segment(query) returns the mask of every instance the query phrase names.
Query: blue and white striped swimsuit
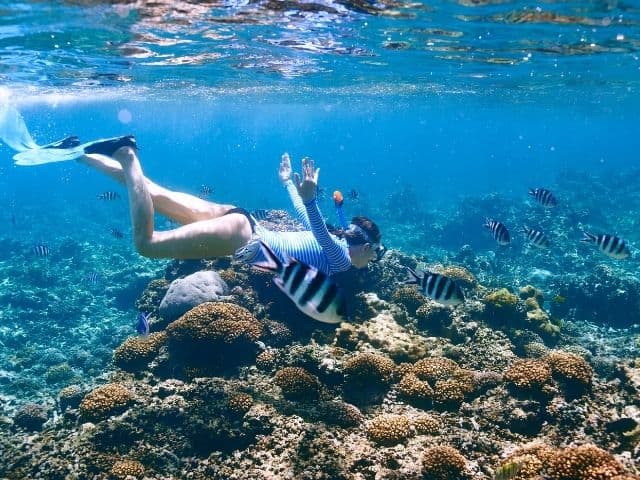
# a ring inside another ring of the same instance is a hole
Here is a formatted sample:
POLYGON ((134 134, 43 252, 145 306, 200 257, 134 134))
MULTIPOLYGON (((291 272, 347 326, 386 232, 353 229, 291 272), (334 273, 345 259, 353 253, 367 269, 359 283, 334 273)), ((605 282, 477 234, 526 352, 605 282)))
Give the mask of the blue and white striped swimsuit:
POLYGON ((260 226, 256 226, 256 234, 282 259, 288 255, 329 275, 348 270, 352 265, 346 240, 337 237, 328 232, 327 228, 315 199, 304 205, 291 179, 285 185, 293 204, 299 219, 307 231, 295 232, 274 232, 260 226))

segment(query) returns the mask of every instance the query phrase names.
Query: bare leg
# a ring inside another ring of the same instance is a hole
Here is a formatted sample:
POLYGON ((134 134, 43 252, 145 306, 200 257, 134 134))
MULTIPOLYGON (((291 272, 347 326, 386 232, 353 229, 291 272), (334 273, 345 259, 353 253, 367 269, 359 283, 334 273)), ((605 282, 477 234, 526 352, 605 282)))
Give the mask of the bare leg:
MULTIPOLYGON (((199 221, 222 217, 226 212, 234 207, 233 205, 221 204, 206 201, 193 195, 172 191, 160 186, 145 177, 144 180, 153 203, 153 207, 161 214, 183 225, 199 221)), ((94 168, 110 177, 121 184, 125 185, 125 178, 122 167, 119 162, 103 155, 91 154, 78 158, 79 162, 94 168)))
POLYGON ((230 255, 249 241, 252 235, 250 223, 243 214, 231 214, 207 220, 197 221, 173 230, 158 232, 154 231, 154 205, 141 166, 134 150, 128 147, 123 147, 114 152, 114 158, 122 167, 122 174, 128 191, 130 211, 136 248, 140 254, 154 258, 176 258, 180 259, 212 257, 230 255))

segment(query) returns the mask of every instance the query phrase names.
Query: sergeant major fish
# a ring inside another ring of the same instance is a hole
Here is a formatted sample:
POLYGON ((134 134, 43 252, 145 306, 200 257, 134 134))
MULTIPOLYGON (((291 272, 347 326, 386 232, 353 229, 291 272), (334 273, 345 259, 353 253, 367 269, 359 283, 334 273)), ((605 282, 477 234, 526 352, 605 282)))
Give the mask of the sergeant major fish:
POLYGON ((120 197, 119 193, 114 191, 106 191, 99 194, 97 194, 97 199, 105 201, 110 201, 119 199, 120 197))
POLYGON ((526 236, 528 241, 534 246, 538 248, 544 249, 550 247, 550 242, 547 236, 541 231, 529 228, 525 224, 522 229, 526 236))
POLYGON ((275 273, 274 283, 295 303, 298 309, 310 317, 318 321, 331 324, 335 324, 346 321, 347 305, 343 292, 329 276, 315 268, 290 257, 280 260, 273 250, 262 241, 250 243, 236 252, 234 257, 239 260, 255 257, 255 252, 247 251, 259 246, 265 259, 250 263, 253 267, 265 271, 275 273))
POLYGON ((549 190, 544 188, 537 188, 533 189, 529 189, 529 195, 533 196, 538 203, 547 208, 551 208, 557 206, 557 200, 553 193, 549 190))
POLYGON ((624 240, 616 236, 608 234, 599 234, 597 235, 584 231, 582 241, 584 242, 596 244, 601 252, 610 257, 616 259, 624 259, 630 256, 630 249, 624 240))
POLYGON ((418 285, 420 292, 439 303, 446 305, 458 305, 465 302, 464 294, 461 289, 454 280, 441 274, 429 272, 422 272, 419 274, 411 268, 407 267, 410 277, 403 283, 408 284, 414 284, 418 285))
POLYGON ((493 237, 499 245, 506 245, 510 243, 510 235, 508 230, 503 223, 492 219, 487 218, 483 226, 491 231, 493 237))

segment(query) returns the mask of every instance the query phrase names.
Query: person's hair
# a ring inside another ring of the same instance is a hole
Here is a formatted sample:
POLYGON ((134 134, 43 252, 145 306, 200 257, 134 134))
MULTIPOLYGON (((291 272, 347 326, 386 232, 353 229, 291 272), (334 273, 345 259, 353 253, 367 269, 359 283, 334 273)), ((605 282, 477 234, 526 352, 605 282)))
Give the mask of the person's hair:
POLYGON ((356 229, 337 229, 329 227, 330 232, 340 238, 345 238, 349 246, 356 246, 371 242, 376 243, 380 243, 381 237, 380 231, 377 225, 370 219, 364 216, 357 216, 352 218, 351 223, 359 227, 369 238, 365 237, 362 232, 356 229))

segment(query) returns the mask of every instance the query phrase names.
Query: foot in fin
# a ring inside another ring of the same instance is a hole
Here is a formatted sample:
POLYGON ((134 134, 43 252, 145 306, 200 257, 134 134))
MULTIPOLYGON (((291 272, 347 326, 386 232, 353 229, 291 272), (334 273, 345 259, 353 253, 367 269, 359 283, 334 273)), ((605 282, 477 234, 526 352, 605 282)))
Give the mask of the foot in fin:
POLYGON ((118 137, 97 141, 85 147, 83 152, 86 154, 100 154, 111 157, 120 148, 125 147, 129 147, 135 150, 138 149, 135 137, 131 135, 118 137))
POLYGON ((57 149, 68 149, 76 147, 80 145, 80 139, 76 136, 70 136, 59 141, 43 146, 42 148, 57 149))

